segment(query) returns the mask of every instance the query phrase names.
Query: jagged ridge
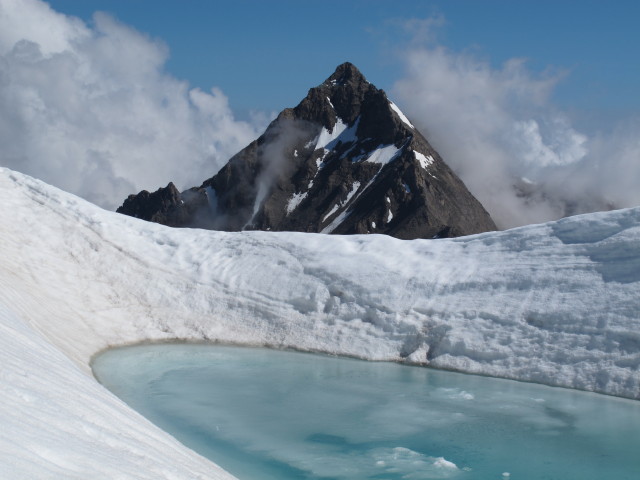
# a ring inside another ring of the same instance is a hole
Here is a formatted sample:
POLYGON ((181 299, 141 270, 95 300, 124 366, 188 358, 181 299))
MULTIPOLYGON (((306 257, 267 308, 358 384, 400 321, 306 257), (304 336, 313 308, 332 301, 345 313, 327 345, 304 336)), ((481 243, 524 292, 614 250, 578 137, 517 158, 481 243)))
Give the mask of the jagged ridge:
POLYGON ((405 239, 460 236, 497 229, 488 214, 420 133, 382 91, 367 81, 354 64, 344 63, 322 84, 309 90, 308 94, 296 107, 283 110, 260 137, 237 154, 215 175, 200 186, 177 195, 162 188, 153 194, 142 192, 127 199, 119 212, 173 226, 192 226, 234 231, 246 229, 337 233, 341 234, 382 233, 405 239), (157 199, 151 206, 153 196, 171 199, 158 205, 157 199))

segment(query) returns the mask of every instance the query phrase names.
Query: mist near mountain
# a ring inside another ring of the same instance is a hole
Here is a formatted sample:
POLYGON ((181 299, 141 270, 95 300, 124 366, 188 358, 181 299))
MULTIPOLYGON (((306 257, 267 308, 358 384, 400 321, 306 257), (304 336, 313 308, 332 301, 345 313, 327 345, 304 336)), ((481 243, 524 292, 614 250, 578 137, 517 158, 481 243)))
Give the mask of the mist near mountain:
POLYGON ((490 213, 500 228, 506 228, 556 219, 569 215, 640 205, 640 116, 609 127, 608 131, 585 133, 573 126, 569 115, 554 106, 552 99, 554 89, 563 78, 565 73, 537 75, 529 71, 524 59, 512 59, 497 69, 470 54, 454 52, 433 43, 415 45, 404 54, 402 78, 395 83, 392 93, 406 112, 490 213))

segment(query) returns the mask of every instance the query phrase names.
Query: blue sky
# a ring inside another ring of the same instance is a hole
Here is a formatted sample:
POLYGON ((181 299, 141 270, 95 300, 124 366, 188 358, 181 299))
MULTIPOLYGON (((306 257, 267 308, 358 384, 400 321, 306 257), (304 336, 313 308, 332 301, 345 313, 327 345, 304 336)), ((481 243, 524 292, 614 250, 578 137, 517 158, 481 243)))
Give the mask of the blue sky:
POLYGON ((296 104, 310 88, 328 76, 336 65, 346 60, 353 62, 379 87, 388 90, 402 74, 401 51, 419 42, 444 46, 455 52, 467 52, 497 67, 511 58, 524 58, 531 73, 560 72, 566 74, 553 91, 553 102, 587 124, 595 118, 612 119, 637 113, 640 109, 637 87, 640 83, 640 2, 634 1, 549 0, 523 1, 494 0, 404 1, 361 0, 312 2, 302 1, 191 0, 187 1, 103 0, 53 0, 49 2, 56 10, 90 21, 94 10, 109 12, 121 21, 166 43, 171 52, 166 68, 174 75, 206 90, 215 85, 223 90, 237 114, 242 117, 249 110, 277 111, 296 104), (439 17, 444 20, 429 40, 418 39, 402 25, 405 20, 439 17))

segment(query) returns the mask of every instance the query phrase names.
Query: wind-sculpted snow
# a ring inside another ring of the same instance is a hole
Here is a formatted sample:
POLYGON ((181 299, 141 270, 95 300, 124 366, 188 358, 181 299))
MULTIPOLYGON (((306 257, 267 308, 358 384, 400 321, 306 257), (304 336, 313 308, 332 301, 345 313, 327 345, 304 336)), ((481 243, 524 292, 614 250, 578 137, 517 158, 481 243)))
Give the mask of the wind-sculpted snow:
POLYGON ((6 307, 7 299, 3 294, 4 305, 0 306, 0 359, 2 363, 2 389, 0 393, 0 479, 98 479, 111 480, 117 478, 142 479, 231 479, 235 478, 188 449, 129 408, 79 369, 58 349, 34 332, 20 317, 24 317, 6 307))
MULTIPOLYGON (((381 360, 402 360, 436 367, 571 387, 640 399, 640 219, 640 208, 568 218, 558 222, 455 239, 404 241, 385 236, 331 236, 318 234, 253 232, 232 233, 170 228, 105 211, 31 178, 5 169, 0 170, 1 221, 0 296, 1 359, 4 389, 1 394, 3 425, 9 425, 0 438, 1 463, 13 478, 99 478, 92 469, 104 462, 127 478, 199 478, 207 464, 134 413, 90 379, 90 356, 109 346, 152 340, 186 339, 293 348, 381 360), (130 474, 133 462, 141 466, 143 473, 130 474)), ((206 478, 225 478, 212 467, 206 478)))

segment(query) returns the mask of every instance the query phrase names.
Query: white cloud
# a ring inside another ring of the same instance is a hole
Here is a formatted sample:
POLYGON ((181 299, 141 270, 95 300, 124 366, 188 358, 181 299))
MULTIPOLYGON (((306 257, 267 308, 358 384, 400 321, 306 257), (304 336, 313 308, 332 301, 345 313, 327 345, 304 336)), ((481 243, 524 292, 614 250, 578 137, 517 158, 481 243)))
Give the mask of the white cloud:
POLYGON ((568 116, 553 106, 549 96, 563 75, 535 75, 528 71, 523 60, 514 58, 497 69, 472 54, 453 52, 441 46, 415 42, 403 55, 404 75, 394 86, 393 93, 411 119, 489 211, 502 228, 555 219, 567 214, 579 213, 610 207, 640 205, 640 128, 634 124, 610 134, 585 135, 573 128, 568 116))
POLYGON ((152 190, 173 181, 181 188, 196 185, 213 174, 235 153, 256 137, 265 126, 265 117, 251 123, 236 120, 223 93, 215 87, 208 92, 190 88, 188 84, 173 77, 162 70, 169 54, 166 45, 148 37, 105 14, 97 13, 91 27, 80 20, 57 13, 39 0, 0 0, 0 144, 0 164, 32 175, 109 208, 117 206, 129 194, 144 188, 152 190))

